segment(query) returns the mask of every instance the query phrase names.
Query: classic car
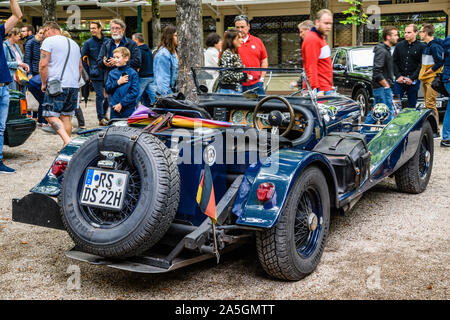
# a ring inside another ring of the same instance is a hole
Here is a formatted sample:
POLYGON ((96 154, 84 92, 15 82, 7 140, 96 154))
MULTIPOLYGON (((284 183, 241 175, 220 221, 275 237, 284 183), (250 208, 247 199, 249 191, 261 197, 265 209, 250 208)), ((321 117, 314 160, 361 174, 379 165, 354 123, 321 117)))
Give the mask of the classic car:
POLYGON ((24 94, 18 91, 12 90, 10 92, 10 100, 8 114, 4 136, 4 144, 10 147, 15 147, 23 144, 32 134, 36 127, 36 123, 33 119, 27 118, 27 102, 24 94))
MULTIPOLYGON (((364 46, 360 47, 341 47, 333 49, 332 60, 333 58, 333 83, 339 93, 346 95, 357 101, 361 106, 361 116, 367 115, 373 103, 372 79, 373 57, 373 46, 364 46)), ((449 98, 439 95, 437 99, 437 110, 442 117, 445 112, 449 98)), ((423 90, 421 85, 418 95, 418 104, 424 107, 423 90)), ((407 98, 404 98, 404 102, 399 104, 405 104, 407 98)))
MULTIPOLYGON (((186 100, 180 95, 159 98, 151 110, 141 107, 130 118, 111 122, 108 127, 83 132, 61 151, 42 180, 28 194, 12 203, 14 221, 52 228, 66 230, 76 245, 65 255, 80 261, 141 273, 163 273, 214 257, 250 241, 255 241, 259 260, 266 273, 275 278, 294 281, 301 279, 315 270, 321 258, 329 230, 331 214, 344 213, 352 208, 365 192, 387 177, 394 175, 399 191, 420 194, 427 186, 433 166, 433 134, 437 129, 436 120, 428 109, 404 109, 387 124, 364 125, 359 123, 360 107, 354 100, 339 94, 317 98, 304 72, 300 70, 307 87, 288 96, 259 96, 251 91, 240 95, 209 93, 203 82, 202 69, 192 69, 199 99, 197 103, 186 100)), ((387 117, 387 106, 381 105, 373 114, 380 122, 387 117)), ((215 69, 223 72, 243 69, 215 69)), ((264 68, 251 71, 270 71, 264 68)))

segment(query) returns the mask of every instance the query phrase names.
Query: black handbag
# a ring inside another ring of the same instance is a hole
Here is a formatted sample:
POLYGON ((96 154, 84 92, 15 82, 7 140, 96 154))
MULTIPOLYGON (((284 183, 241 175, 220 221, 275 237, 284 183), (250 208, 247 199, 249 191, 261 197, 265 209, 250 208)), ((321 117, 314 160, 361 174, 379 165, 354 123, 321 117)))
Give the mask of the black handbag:
POLYGON ((441 94, 447 97, 449 96, 449 94, 446 89, 442 77, 443 79, 443 75, 442 73, 438 73, 434 79, 431 84, 432 89, 441 94))
POLYGON ((63 70, 60 79, 54 79, 47 82, 47 88, 46 90, 49 96, 54 97, 61 95, 63 92, 62 84, 62 80, 67 64, 70 55, 70 51, 71 47, 69 39, 67 39, 68 45, 69 47, 63 70))

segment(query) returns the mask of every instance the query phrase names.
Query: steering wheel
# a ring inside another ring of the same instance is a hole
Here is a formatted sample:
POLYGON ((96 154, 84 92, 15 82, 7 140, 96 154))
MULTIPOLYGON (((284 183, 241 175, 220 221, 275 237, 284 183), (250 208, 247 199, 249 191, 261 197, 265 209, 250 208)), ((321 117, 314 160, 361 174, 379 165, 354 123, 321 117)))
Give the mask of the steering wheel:
POLYGON ((294 110, 290 103, 284 98, 280 96, 268 96, 259 101, 255 108, 253 114, 253 121, 255 128, 259 131, 263 130, 260 128, 257 120, 258 118, 267 120, 272 127, 271 134, 277 134, 279 129, 277 128, 281 125, 284 118, 283 114, 279 111, 272 111, 269 116, 265 115, 259 114, 258 113, 263 104, 270 100, 279 100, 285 104, 289 111, 290 115, 289 124, 280 136, 286 136, 291 130, 293 126, 295 121, 295 117, 294 110))

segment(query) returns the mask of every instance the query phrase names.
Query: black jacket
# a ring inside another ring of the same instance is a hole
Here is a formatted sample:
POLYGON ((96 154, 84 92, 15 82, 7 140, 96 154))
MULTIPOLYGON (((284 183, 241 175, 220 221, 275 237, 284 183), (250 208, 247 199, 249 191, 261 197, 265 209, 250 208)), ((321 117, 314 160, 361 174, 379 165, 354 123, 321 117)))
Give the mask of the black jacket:
POLYGON ((99 81, 103 80, 104 76, 104 70, 99 69, 97 62, 98 57, 102 46, 106 39, 102 34, 100 39, 96 37, 92 37, 85 42, 83 46, 81 51, 81 55, 83 59, 83 67, 88 70, 90 79, 95 81, 99 81), (84 58, 86 56, 88 57, 89 65, 84 58))
POLYGON ((26 37, 23 41, 23 49, 25 52, 25 48, 28 41, 32 40, 35 36, 34 35, 30 35, 26 37))
POLYGON ((394 74, 396 79, 402 76, 407 77, 414 81, 418 78, 421 67, 422 61, 422 54, 425 47, 425 44, 417 40, 410 44, 405 39, 396 45, 393 55, 394 70, 394 74))
POLYGON ((394 75, 393 68, 393 59, 390 51, 390 47, 383 43, 381 43, 374 47, 374 60, 373 65, 372 84, 374 90, 383 86, 378 82, 385 79, 389 84, 392 88, 393 84, 394 75))
POLYGON ((27 41, 26 46, 24 52, 24 62, 29 65, 30 69, 29 73, 27 74, 30 74, 34 76, 39 74, 39 70, 40 54, 41 54, 40 49, 41 43, 34 38, 27 41))
MULTIPOLYGON (((106 38, 101 47, 100 52, 97 59, 97 64, 100 69, 104 71, 104 80, 106 83, 108 73, 116 67, 109 68, 105 66, 103 62, 104 57, 109 58, 113 57, 112 52, 112 48, 114 44, 114 40, 110 38, 106 38)), ((130 61, 129 59, 128 65, 132 68, 137 71, 141 66, 141 53, 136 43, 130 39, 125 37, 122 40, 123 46, 129 49, 131 54, 130 61)))
POLYGON ((144 78, 153 77, 153 55, 151 50, 148 46, 147 44, 144 44, 140 46, 139 47, 141 54, 141 62, 142 60, 141 66, 139 70, 139 77, 144 78))

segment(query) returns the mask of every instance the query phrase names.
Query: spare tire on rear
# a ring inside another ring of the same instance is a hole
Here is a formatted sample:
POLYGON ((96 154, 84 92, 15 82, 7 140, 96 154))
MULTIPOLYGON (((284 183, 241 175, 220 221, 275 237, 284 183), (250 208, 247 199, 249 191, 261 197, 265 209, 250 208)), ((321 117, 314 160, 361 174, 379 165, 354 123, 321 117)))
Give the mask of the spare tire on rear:
POLYGON ((180 192, 180 179, 176 160, 166 146, 157 138, 150 134, 143 133, 136 142, 133 151, 133 166, 129 165, 126 155, 130 137, 139 135, 141 130, 128 127, 112 127, 108 131, 103 141, 103 150, 123 153, 125 155, 117 159, 118 170, 129 172, 129 180, 121 212, 81 205, 80 200, 86 173, 88 167, 95 167, 100 159, 98 134, 94 136, 82 145, 72 158, 65 172, 59 200, 61 207, 62 220, 69 234, 79 250, 105 257, 127 257, 140 254, 152 247, 162 238, 169 228, 174 218, 178 208, 180 192))

